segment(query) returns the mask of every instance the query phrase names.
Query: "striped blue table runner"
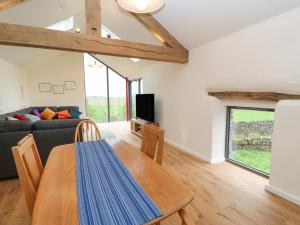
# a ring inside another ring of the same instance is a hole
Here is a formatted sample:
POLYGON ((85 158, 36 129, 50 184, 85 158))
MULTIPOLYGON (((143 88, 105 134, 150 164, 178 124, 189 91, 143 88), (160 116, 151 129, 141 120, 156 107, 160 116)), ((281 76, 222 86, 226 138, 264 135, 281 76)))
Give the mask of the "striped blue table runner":
POLYGON ((77 187, 78 210, 80 225, 140 225, 148 222, 162 215, 159 209, 132 176, 123 164, 109 144, 104 140, 99 141, 76 143, 76 165, 77 187))

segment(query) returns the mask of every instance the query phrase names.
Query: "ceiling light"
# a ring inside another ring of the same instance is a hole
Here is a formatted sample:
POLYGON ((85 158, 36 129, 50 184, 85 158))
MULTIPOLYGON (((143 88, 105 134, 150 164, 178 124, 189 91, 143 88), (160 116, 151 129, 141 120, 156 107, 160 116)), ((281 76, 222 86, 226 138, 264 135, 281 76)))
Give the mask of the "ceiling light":
POLYGON ((131 12, 138 13, 150 13, 158 10, 164 6, 165 2, 165 0, 117 0, 118 4, 124 9, 131 12))

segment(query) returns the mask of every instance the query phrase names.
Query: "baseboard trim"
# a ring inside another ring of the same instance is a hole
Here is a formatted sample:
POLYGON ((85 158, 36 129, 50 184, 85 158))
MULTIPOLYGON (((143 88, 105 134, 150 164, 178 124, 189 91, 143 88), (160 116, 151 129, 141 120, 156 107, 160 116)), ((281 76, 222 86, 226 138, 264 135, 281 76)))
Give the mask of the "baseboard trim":
POLYGON ((293 195, 287 193, 277 188, 270 185, 266 185, 265 188, 265 190, 274 194, 278 196, 291 202, 300 206, 300 198, 297 197, 293 195))
POLYGON ((221 157, 219 158, 211 159, 211 164, 216 164, 221 163, 226 161, 226 158, 225 157, 221 157))
POLYGON ((225 158, 221 158, 211 159, 194 150, 188 148, 184 146, 178 144, 174 142, 169 140, 165 140, 165 143, 173 147, 177 150, 187 154, 196 158, 204 161, 210 164, 215 164, 220 163, 225 161, 225 158))

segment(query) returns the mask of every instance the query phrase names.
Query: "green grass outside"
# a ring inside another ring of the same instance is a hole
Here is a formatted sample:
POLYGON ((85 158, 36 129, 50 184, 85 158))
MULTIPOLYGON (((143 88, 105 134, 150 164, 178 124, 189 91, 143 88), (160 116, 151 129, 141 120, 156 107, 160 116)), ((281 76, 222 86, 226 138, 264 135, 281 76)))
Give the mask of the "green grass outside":
MULTIPOLYGON (((229 158, 234 160, 263 172, 268 174, 270 173, 271 151, 245 150, 231 150, 229 158)), ((232 121, 236 123, 239 122, 243 122, 264 121, 274 121, 275 117, 275 113, 268 111, 251 110, 239 109, 232 109, 232 121)), ((241 138, 239 134, 235 134, 235 138, 241 138)), ((271 137, 272 134, 266 135, 271 137)))
POLYGON ((269 174, 270 172, 271 152, 267 152, 252 150, 234 150, 236 151, 232 151, 230 155, 230 159, 240 162, 246 165, 254 168, 265 173, 269 174))
MULTIPOLYGON (((106 98, 102 97, 88 97, 86 100, 87 110, 87 115, 91 118, 93 119, 97 122, 108 122, 108 111, 107 102, 106 98)), ((125 121, 126 119, 126 102, 124 99, 118 98, 111 98, 110 101, 110 116, 111 122, 120 121, 125 121)))
POLYGON ((274 112, 253 110, 235 109, 231 112, 233 112, 233 122, 243 122, 262 121, 269 120, 274 121, 275 116, 274 112))

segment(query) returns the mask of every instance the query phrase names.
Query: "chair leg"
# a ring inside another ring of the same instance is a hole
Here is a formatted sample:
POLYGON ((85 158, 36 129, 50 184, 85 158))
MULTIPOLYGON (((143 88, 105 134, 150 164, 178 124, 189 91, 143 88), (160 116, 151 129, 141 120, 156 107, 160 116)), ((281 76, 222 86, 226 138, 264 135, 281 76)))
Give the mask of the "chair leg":
POLYGON ((182 209, 178 211, 178 213, 182 220, 182 225, 194 225, 194 223, 191 219, 187 214, 185 210, 183 209, 182 209))

